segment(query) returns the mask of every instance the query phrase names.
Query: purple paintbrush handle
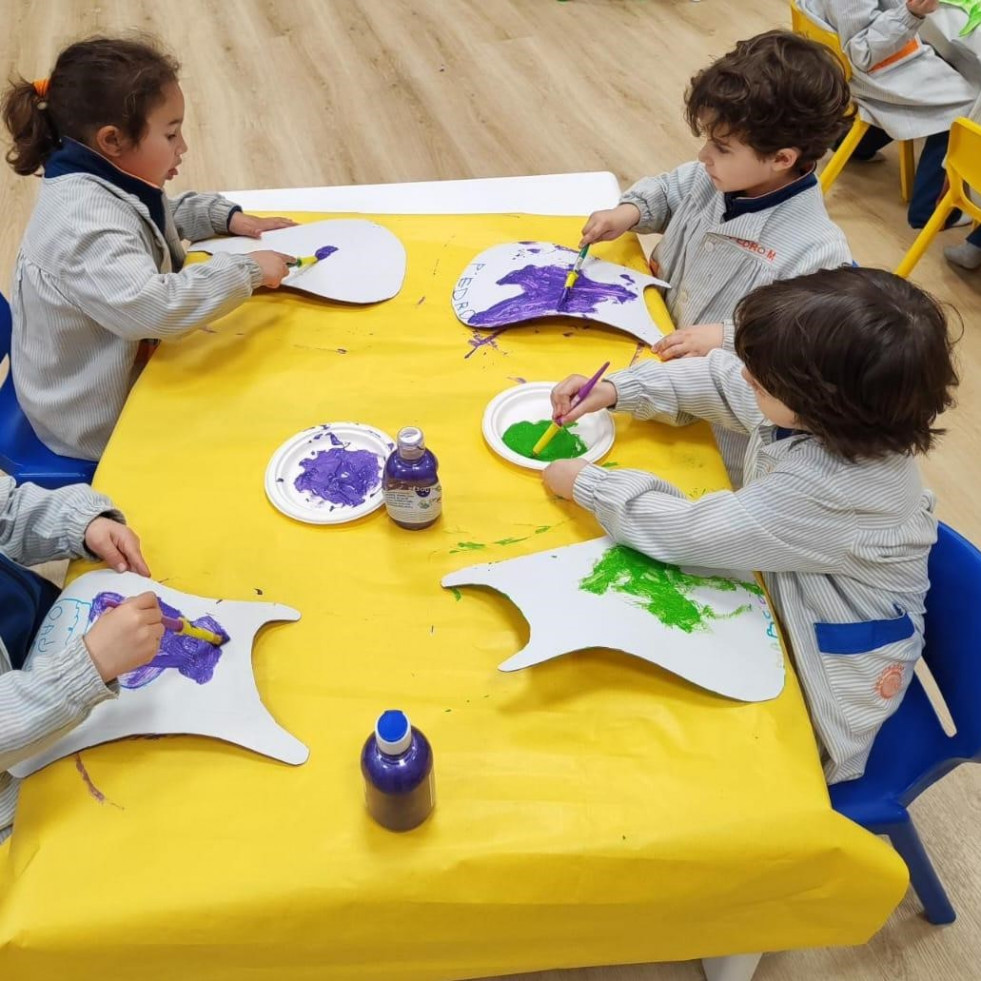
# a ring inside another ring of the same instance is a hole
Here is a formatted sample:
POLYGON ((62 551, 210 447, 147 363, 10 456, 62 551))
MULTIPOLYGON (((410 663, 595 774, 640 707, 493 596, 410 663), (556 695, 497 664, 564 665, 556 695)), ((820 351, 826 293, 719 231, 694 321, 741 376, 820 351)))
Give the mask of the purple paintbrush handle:
POLYGON ((572 407, 574 407, 583 401, 587 397, 609 367, 611 363, 608 361, 602 365, 600 369, 581 387, 572 401, 572 407))

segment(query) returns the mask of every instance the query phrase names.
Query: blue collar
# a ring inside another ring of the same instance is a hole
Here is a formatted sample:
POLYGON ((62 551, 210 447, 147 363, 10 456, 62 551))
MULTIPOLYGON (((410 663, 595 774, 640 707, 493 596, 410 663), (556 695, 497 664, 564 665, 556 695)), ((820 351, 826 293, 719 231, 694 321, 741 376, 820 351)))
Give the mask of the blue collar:
POLYGON ((154 223, 166 239, 166 214, 163 190, 121 170, 101 155, 83 144, 70 138, 64 138, 60 147, 46 160, 44 167, 44 178, 53 178, 76 173, 84 173, 99 177, 140 200, 147 208, 154 223))
POLYGON ((810 434, 805 431, 791 428, 775 426, 773 430, 772 441, 775 442, 796 436, 805 436, 810 434))
POLYGON ((772 208, 817 185, 818 181, 813 167, 809 172, 793 182, 772 192, 754 197, 742 197, 740 192, 724 192, 725 207, 723 215, 723 223, 745 214, 755 213, 772 208))

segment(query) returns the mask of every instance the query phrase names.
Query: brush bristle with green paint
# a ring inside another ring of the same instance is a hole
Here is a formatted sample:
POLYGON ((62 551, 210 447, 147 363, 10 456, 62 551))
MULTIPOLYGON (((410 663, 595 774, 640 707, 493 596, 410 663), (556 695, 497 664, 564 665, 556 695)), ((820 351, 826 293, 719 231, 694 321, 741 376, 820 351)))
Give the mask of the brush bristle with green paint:
POLYGON ((589 251, 590 245, 586 244, 580 251, 573 267, 570 271, 566 279, 563 290, 558 302, 558 308, 562 307, 570 291, 579 277, 583 263, 589 251))

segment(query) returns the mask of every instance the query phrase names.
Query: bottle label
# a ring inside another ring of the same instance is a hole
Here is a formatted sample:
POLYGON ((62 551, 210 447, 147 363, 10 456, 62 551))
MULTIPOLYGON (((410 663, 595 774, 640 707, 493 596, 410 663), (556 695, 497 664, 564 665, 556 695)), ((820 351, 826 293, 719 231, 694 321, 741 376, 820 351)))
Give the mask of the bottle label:
POLYGON ((441 515, 442 497, 441 485, 437 483, 426 487, 420 487, 394 481, 385 490, 385 501, 388 512, 393 519, 408 524, 425 524, 435 520, 441 515))

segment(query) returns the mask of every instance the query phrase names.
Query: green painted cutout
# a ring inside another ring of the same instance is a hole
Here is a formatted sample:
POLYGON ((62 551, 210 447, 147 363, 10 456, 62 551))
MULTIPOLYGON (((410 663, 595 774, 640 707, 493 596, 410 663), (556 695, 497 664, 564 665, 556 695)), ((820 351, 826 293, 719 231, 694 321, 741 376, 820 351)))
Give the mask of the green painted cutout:
POLYGON ((639 600, 639 604, 663 624, 689 633, 708 629, 711 620, 732 618, 750 611, 752 607, 747 603, 728 613, 720 613, 707 604, 700 604, 690 597, 695 588, 707 587, 726 592, 734 592, 741 589, 758 596, 764 595, 760 586, 715 576, 703 577, 686 574, 678 566, 660 562, 626 546, 613 546, 596 562, 591 573, 579 583, 579 589, 601 596, 612 590, 626 594, 639 600))
POLYGON ((503 442, 513 451, 526 458, 544 461, 551 461, 578 457, 587 452, 588 446, 574 431, 576 423, 560 430, 543 450, 536 457, 531 451, 551 424, 551 420, 541 420, 536 422, 522 421, 511 425, 502 435, 503 442))
POLYGON ((962 11, 967 16, 967 21, 965 25, 959 33, 959 37, 965 37, 973 33, 981 23, 981 0, 939 0, 946 5, 954 7, 962 11))

